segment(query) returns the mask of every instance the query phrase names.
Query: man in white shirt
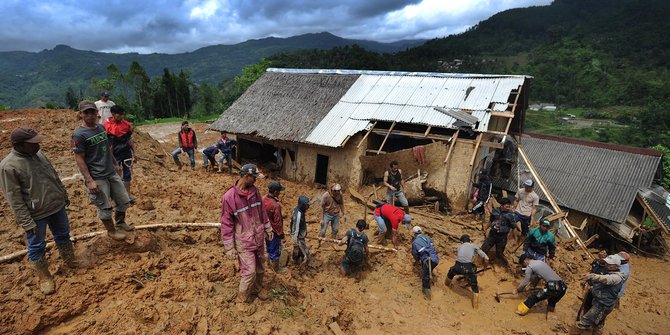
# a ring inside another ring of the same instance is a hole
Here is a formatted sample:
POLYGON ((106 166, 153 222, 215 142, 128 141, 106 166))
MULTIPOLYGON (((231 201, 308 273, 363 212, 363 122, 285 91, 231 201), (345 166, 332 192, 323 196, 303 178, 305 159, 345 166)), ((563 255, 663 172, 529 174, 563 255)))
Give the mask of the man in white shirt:
POLYGON ((111 116, 111 107, 115 105, 114 101, 109 100, 109 94, 107 91, 103 91, 100 95, 100 100, 96 101, 95 105, 98 110, 98 117, 99 115, 98 123, 102 124, 106 120, 111 116))

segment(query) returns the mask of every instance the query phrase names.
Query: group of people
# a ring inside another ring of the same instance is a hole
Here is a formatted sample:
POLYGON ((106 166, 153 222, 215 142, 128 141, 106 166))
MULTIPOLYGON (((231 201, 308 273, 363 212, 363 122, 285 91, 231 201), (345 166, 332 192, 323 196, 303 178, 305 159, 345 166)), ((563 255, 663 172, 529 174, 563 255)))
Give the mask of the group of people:
MULTIPOLYGON (((207 170, 210 169, 219 173, 223 173, 223 162, 225 161, 229 173, 233 173, 233 150, 237 144, 237 141, 227 136, 227 133, 222 131, 219 138, 215 144, 208 146, 202 150, 203 167, 207 170), (216 157, 220 152, 221 154, 218 160, 218 165, 216 157)), ((191 170, 195 169, 195 154, 198 150, 198 142, 196 133, 191 127, 188 121, 183 121, 181 125, 181 129, 178 134, 178 139, 179 147, 173 150, 171 154, 174 161, 178 168, 182 168, 183 166, 179 158, 179 154, 186 154, 189 158, 191 170)))
MULTIPOLYGON (((74 268, 82 265, 81 261, 75 258, 74 248, 70 239, 70 228, 66 208, 70 203, 66 189, 53 165, 40 149, 40 143, 47 138, 31 128, 18 127, 9 134, 13 150, 0 162, 0 188, 13 211, 20 226, 24 229, 28 250, 28 257, 35 269, 40 281, 40 290, 45 294, 52 294, 56 288, 46 257, 46 226, 50 228, 60 255, 68 267, 74 268)), ((133 201, 129 193, 132 176, 133 144, 131 139, 132 125, 124 119, 125 110, 109 100, 109 93, 103 92, 99 102, 83 101, 79 104, 79 116, 82 122, 74 131, 71 138, 71 146, 77 166, 83 178, 88 197, 98 210, 96 214, 113 240, 124 240, 127 232, 135 228, 126 223, 126 211, 133 201)))
MULTIPOLYGON (((0 163, 0 187, 25 232, 29 257, 40 280, 40 290, 47 295, 55 292, 55 284, 45 256, 47 225, 52 232, 57 247, 66 265, 73 268, 81 265, 74 253, 66 209, 69 204, 68 194, 56 171, 48 159, 40 150, 40 144, 46 137, 29 128, 15 128, 10 135, 13 149, 0 163)), ((133 127, 124 117, 125 111, 111 101, 104 91, 99 102, 81 101, 78 114, 82 122, 72 133, 72 150, 90 200, 98 209, 97 215, 112 240, 124 240, 133 227, 126 222, 126 211, 133 201, 130 192, 134 146, 131 139, 133 127)), ((481 248, 474 244, 469 235, 461 236, 455 264, 449 270, 445 283, 447 287, 457 274, 467 279, 473 292, 472 304, 475 309, 478 305, 477 268, 473 261, 475 256, 482 257, 485 267, 489 261, 488 252, 495 246, 497 259, 506 264, 504 252, 508 238, 517 239, 522 235, 524 253, 519 260, 525 267, 525 277, 513 293, 523 292, 529 284, 534 287, 544 279, 544 289, 536 289, 515 311, 520 315, 526 315, 533 306, 544 299, 548 300, 548 310, 552 312, 567 290, 567 285, 552 268, 556 247, 550 221, 541 217, 538 227, 529 228, 539 200, 533 189, 534 181, 526 180, 515 196, 514 202, 507 198, 499 200, 500 208, 492 209, 489 221, 483 229, 488 230, 481 248)), ((285 236, 280 195, 285 190, 279 181, 269 182, 267 194, 263 197, 255 184, 260 174, 254 163, 240 167, 239 179, 222 197, 221 226, 220 230, 226 256, 239 263, 240 279, 237 300, 247 303, 255 296, 265 300, 269 292, 263 287, 265 253, 274 272, 285 272, 280 260, 285 236)), ((289 224, 289 233, 293 246, 292 258, 296 264, 306 265, 313 259, 307 244, 307 211, 317 199, 321 202, 322 220, 318 238, 324 239, 329 226, 332 238, 347 246, 339 268, 344 275, 359 273, 367 262, 369 238, 363 231, 369 228, 365 220, 360 220, 338 240, 340 221, 346 222, 345 205, 341 185, 334 183, 314 201, 305 195, 299 196, 289 224)), ((427 300, 431 297, 432 272, 439 263, 439 257, 431 238, 418 226, 412 226, 402 173, 394 160, 384 175, 384 183, 387 187, 386 201, 377 201, 373 214, 382 246, 391 237, 394 248, 398 248, 398 230, 401 223, 413 231, 412 255, 416 263, 421 265, 422 288, 427 300), (401 207, 394 206, 397 199, 401 207)), ((585 299, 584 314, 572 330, 576 333, 586 329, 601 330, 605 319, 622 296, 630 271, 628 266, 629 256, 623 252, 615 255, 602 255, 592 264, 592 272, 585 277, 589 286, 585 299)), ((215 165, 214 155, 221 151, 220 170, 223 158, 228 161, 228 169, 232 172, 232 150, 236 142, 223 133, 212 150, 204 149, 205 164, 215 165)), ((193 168, 197 139, 188 122, 183 122, 179 137, 180 147, 172 153, 176 163, 180 153, 188 154, 193 168)), ((478 183, 480 196, 472 212, 481 213, 491 198, 490 178, 482 174, 478 183)))

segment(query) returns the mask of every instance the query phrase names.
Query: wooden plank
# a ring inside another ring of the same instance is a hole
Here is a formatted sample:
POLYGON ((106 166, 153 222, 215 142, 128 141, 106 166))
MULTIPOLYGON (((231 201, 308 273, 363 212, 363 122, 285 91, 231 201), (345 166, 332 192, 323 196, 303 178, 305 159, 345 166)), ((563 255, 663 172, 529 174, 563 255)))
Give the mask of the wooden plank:
POLYGON ((505 135, 508 133, 504 132, 498 131, 487 130, 486 133, 490 134, 499 135, 505 135))
POLYGON ((382 150, 388 138, 388 137, 391 133, 396 124, 396 120, 395 122, 394 120, 386 135, 381 145, 377 151, 377 154, 379 154, 382 150))
POLYGON ((478 152, 479 146, 481 142, 483 135, 484 134, 480 133, 477 138, 477 139, 473 153, 470 161, 469 166, 472 167, 477 156, 478 156, 478 152))
MULTIPOLYGON (((531 163, 521 145, 518 146, 518 151, 521 156, 529 169, 537 185, 539 185, 541 189, 549 201, 553 208, 556 213, 563 212, 555 201, 553 197, 535 169, 533 164, 531 163)), ((575 237, 579 245, 583 249, 590 259, 593 259, 593 256, 588 250, 584 243, 573 228, 567 218, 564 218, 564 225, 569 233, 570 237, 575 237)))
POLYGON ((479 146, 493 148, 498 149, 502 149, 504 148, 504 144, 503 143, 499 143, 487 141, 482 141, 479 146))
POLYGON ((462 143, 467 144, 474 145, 476 144, 476 140, 462 139, 457 139, 458 144, 459 143, 462 143))
POLYGON ((454 134, 453 136, 452 134, 451 142, 447 155, 444 161, 444 163, 446 163, 448 162, 452 152, 460 131, 461 130, 457 130, 454 134))
POLYGON ((428 127, 425 133, 424 132, 424 137, 427 137, 432 128, 432 126, 428 126, 428 127))
POLYGON ((378 154, 380 153, 385 154, 388 152, 382 151, 378 152, 378 150, 375 150, 370 149, 366 150, 366 153, 373 153, 378 154))
POLYGON ((545 218, 551 222, 556 220, 561 219, 567 216, 567 213, 565 212, 558 212, 560 213, 551 214, 545 218))
MULTIPOLYGON (((662 223, 660 219, 653 210, 652 210, 644 199, 639 194, 636 194, 636 198, 638 201, 642 206, 645 212, 646 213, 651 216, 657 227, 661 227, 661 228, 667 235, 668 231, 668 228, 662 223)), ((643 219, 642 224, 644 221, 643 219)))
POLYGON ((513 118, 516 110, 516 108, 518 105, 518 100, 521 94, 523 87, 523 85, 519 85, 517 92, 517 95, 515 99, 513 107, 511 112, 513 116, 512 117, 512 118, 509 118, 504 133, 507 134, 511 125, 512 119, 513 118))
POLYGON ((514 114, 509 112, 491 112, 491 116, 503 117, 512 118, 514 117, 514 114))
POLYGON ((377 123, 377 121, 375 121, 372 126, 364 136, 357 146, 357 148, 361 146, 375 127, 377 123))
MULTIPOLYGON (((445 141, 449 141, 451 137, 442 135, 433 134, 429 134, 425 136, 421 133, 397 130, 393 130, 390 134, 411 137, 420 139, 425 138, 433 140, 445 141)), ((379 129, 379 128, 372 131, 373 133, 384 136, 387 133, 388 129, 379 129)))
POLYGON ((345 147, 346 145, 346 144, 351 137, 351 135, 347 135, 347 136, 343 142, 342 141, 341 147, 345 147))

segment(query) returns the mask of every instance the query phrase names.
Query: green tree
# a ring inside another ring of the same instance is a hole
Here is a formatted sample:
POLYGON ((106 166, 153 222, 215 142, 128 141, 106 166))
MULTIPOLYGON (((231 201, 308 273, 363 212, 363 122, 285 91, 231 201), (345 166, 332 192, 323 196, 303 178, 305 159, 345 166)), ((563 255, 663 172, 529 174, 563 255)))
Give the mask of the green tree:
POLYGON ((662 170, 662 174, 660 182, 660 185, 667 189, 670 189, 670 149, 663 145, 659 144, 650 148, 654 150, 661 151, 663 155, 661 162, 662 170))

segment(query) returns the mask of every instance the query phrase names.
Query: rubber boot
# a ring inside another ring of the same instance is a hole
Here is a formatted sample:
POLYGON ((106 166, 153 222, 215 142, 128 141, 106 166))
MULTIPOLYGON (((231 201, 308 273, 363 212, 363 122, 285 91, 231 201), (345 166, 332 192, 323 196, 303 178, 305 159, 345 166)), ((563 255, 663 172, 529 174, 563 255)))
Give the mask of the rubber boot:
POLYGON ((125 240, 127 236, 125 232, 116 229, 112 220, 113 219, 105 219, 101 220, 108 233, 108 236, 113 239, 119 241, 125 240))
POLYGON ((451 285, 452 279, 448 277, 445 278, 445 283, 444 283, 446 287, 449 287, 451 285))
POLYGON ((259 274, 257 273, 255 278, 254 287, 252 291, 252 293, 256 295, 260 300, 264 301, 268 299, 269 295, 269 293, 267 289, 263 287, 263 279, 264 275, 263 274, 259 274))
POLYGON ((243 291, 238 291, 237 297, 236 301, 239 303, 250 303, 252 300, 250 295, 248 291, 242 292, 243 291))
POLYGON ((129 225, 125 222, 126 212, 115 212, 115 223, 116 229, 128 231, 131 231, 135 229, 134 227, 129 225))
POLYGON ((410 214, 409 206, 404 206, 403 209, 404 207, 405 214, 410 214))
POLYGON ((478 297, 478 293, 473 293, 471 300, 472 300, 472 305, 473 309, 478 309, 478 304, 479 300, 478 297))
POLYGON ((430 288, 423 288, 423 293, 426 300, 431 300, 432 296, 432 293, 430 288))
POLYGON ((73 244, 69 242, 61 245, 57 245, 60 255, 66 265, 70 268, 77 268, 81 266, 80 262, 75 259, 75 254, 73 244))
POLYGON ((515 313, 521 316, 527 315, 530 309, 522 302, 517 307, 517 311, 516 309, 515 313))
POLYGON ((174 158, 174 161, 178 168, 179 169, 183 168, 182 167, 182 164, 178 158, 174 158))
POLYGON ((549 306, 548 304, 547 308, 547 312, 555 312, 555 306, 549 306))
POLYGON ((44 255, 38 260, 33 262, 34 267, 37 273, 40 283, 40 290, 43 294, 48 295, 55 293, 55 283, 51 274, 48 268, 48 263, 44 255))
POLYGON ((603 327, 596 325, 592 327, 592 335, 602 335, 603 333, 603 327))

